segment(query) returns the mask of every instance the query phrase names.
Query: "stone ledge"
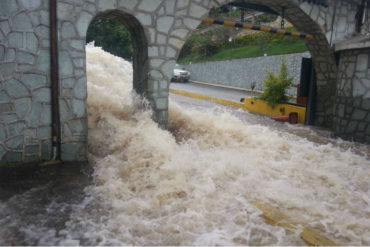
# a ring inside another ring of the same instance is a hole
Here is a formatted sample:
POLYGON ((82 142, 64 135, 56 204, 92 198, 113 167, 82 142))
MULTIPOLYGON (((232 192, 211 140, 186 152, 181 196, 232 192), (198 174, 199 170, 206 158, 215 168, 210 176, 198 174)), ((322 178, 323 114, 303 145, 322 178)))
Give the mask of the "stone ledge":
POLYGON ((357 49, 361 49, 370 48, 370 36, 358 36, 349 39, 342 42, 336 43, 334 46, 334 48, 336 52, 339 51, 357 49))

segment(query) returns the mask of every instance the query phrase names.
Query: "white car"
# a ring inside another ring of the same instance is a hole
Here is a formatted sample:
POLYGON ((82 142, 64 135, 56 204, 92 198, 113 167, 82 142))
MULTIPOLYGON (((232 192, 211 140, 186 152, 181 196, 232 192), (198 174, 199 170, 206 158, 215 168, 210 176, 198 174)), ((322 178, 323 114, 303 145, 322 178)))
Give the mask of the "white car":
POLYGON ((182 82, 188 82, 190 78, 190 72, 185 70, 185 69, 180 67, 180 65, 176 64, 175 69, 174 67, 173 75, 171 79, 171 81, 177 82, 175 81, 182 82))

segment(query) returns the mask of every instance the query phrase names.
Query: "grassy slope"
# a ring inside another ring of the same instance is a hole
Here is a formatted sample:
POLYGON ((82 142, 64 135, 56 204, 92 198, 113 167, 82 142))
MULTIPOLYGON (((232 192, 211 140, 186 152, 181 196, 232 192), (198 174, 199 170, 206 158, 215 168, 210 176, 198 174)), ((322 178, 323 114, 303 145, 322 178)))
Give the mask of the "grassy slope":
POLYGON ((202 57, 197 54, 192 53, 188 56, 184 58, 179 60, 178 63, 184 64, 185 63, 193 62, 212 61, 233 59, 253 57, 263 56, 265 53, 269 55, 274 55, 292 53, 296 53, 308 51, 307 50, 306 46, 303 41, 291 44, 271 44, 267 45, 266 49, 264 50, 259 46, 254 45, 231 49, 222 49, 217 53, 209 57, 202 57))

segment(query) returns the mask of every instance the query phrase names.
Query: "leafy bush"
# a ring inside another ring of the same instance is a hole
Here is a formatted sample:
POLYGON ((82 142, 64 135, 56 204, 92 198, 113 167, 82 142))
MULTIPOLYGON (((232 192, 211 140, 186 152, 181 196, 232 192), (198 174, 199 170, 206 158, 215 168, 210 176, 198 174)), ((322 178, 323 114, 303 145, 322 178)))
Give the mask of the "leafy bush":
POLYGON ((192 47, 191 51, 192 53, 196 53, 199 57, 208 57, 218 52, 219 50, 218 46, 211 42, 208 42, 204 43, 198 44, 192 47))
MULTIPOLYGON (((304 41, 291 36, 279 35, 271 33, 265 33, 261 32, 259 33, 255 33, 235 38, 235 42, 236 46, 240 47, 250 45, 259 45, 262 43, 266 43, 283 44, 304 43, 304 41)), ((288 27, 284 29, 291 31, 295 31, 296 30, 292 27, 288 27)))
POLYGON ((207 57, 216 53, 219 51, 218 43, 217 42, 213 42, 212 39, 211 35, 202 35, 196 34, 192 36, 185 42, 185 43, 180 53, 179 58, 180 59, 184 58, 190 54, 195 54, 199 57, 207 57))
MULTIPOLYGON (((254 33, 241 37, 237 37, 232 33, 234 29, 227 27, 221 27, 203 34, 195 33, 186 41, 180 53, 178 63, 183 63, 209 61, 221 60, 250 57, 261 56, 265 54, 273 55, 289 53, 294 53, 308 51, 304 40, 289 36, 280 35, 271 33, 254 33), (234 37, 230 43, 229 41, 229 37, 234 37)), ((290 27, 286 27, 287 30, 295 30, 292 26, 290 27)))
POLYGON ((267 71, 268 74, 264 82, 265 86, 265 90, 264 91, 260 96, 259 98, 267 102, 267 104, 273 107, 277 104, 283 103, 287 102, 288 98, 285 94, 286 89, 287 89, 291 86, 292 86, 293 77, 288 77, 288 69, 286 63, 285 57, 281 57, 281 64, 280 71, 277 76, 272 73, 271 71, 267 71))
POLYGON ((213 9, 212 7, 209 13, 209 17, 215 18, 219 16, 223 13, 222 9, 220 7, 218 8, 213 7, 213 9))
POLYGON ((261 14, 263 15, 256 16, 255 19, 255 23, 258 24, 267 23, 275 21, 277 19, 277 15, 271 14, 261 14))
POLYGON ((212 38, 207 35, 202 35, 194 33, 187 41, 186 41, 180 53, 179 58, 179 59, 183 58, 187 56, 193 52, 197 53, 196 49, 193 47, 196 47, 208 42, 212 38))

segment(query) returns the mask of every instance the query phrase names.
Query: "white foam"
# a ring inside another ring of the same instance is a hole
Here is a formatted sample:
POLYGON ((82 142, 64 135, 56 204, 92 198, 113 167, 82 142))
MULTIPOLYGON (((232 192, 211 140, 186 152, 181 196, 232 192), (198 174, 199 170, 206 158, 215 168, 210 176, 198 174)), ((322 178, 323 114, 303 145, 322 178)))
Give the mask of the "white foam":
POLYGON ((297 234, 276 226, 268 225, 260 215, 260 211, 250 203, 255 197, 277 207, 300 222, 304 222, 342 245, 370 245, 370 181, 370 162, 366 158, 336 144, 335 139, 323 144, 311 142, 298 136, 257 124, 248 124, 236 117, 230 111, 219 109, 186 109, 174 102, 170 102, 169 117, 169 132, 161 129, 151 119, 151 112, 146 108, 146 103, 132 93, 132 66, 128 62, 104 52, 99 47, 87 46, 89 159, 94 166, 94 184, 86 189, 87 197, 85 202, 75 208, 65 229, 57 233, 53 243, 48 233, 47 238, 51 244, 113 245, 304 245, 297 234))
POLYGON ((95 163, 95 186, 91 188, 91 194, 99 197, 104 207, 109 208, 110 215, 105 224, 111 235, 107 243, 151 244, 160 245, 192 244, 203 245, 261 244, 265 245, 282 244, 294 245, 303 243, 294 235, 280 228, 267 225, 259 216, 259 211, 250 204, 251 200, 258 198, 277 206, 289 214, 319 230, 341 243, 369 245, 370 222, 369 217, 369 185, 370 161, 349 151, 343 152, 332 144, 320 145, 292 135, 275 131, 260 125, 248 125, 225 111, 185 109, 171 101, 169 113, 169 128, 174 135, 160 129, 151 119, 149 111, 137 111, 131 100, 132 77, 124 77, 132 74, 131 67, 121 59, 114 58, 98 48, 88 48, 89 130, 89 148, 91 161, 95 163))

